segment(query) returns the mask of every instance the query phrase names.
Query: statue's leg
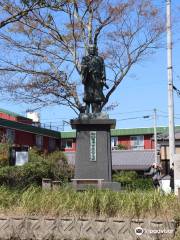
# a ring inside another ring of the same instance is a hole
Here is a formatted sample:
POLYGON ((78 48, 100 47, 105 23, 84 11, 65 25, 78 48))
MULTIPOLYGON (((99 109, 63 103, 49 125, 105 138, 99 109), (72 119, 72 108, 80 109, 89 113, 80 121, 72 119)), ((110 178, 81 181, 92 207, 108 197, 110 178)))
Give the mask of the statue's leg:
POLYGON ((88 103, 86 103, 86 108, 85 113, 88 114, 89 114, 90 110, 90 104, 88 103))
POLYGON ((97 103, 97 112, 100 113, 101 111, 101 103, 97 103))
POLYGON ((92 108, 92 113, 95 113, 95 103, 93 103, 91 104, 92 108))
POLYGON ((100 113, 102 109, 102 103, 100 101, 98 104, 98 112, 100 113))
POLYGON ((99 103, 93 103, 92 106, 92 113, 99 113, 100 111, 100 107, 99 103))

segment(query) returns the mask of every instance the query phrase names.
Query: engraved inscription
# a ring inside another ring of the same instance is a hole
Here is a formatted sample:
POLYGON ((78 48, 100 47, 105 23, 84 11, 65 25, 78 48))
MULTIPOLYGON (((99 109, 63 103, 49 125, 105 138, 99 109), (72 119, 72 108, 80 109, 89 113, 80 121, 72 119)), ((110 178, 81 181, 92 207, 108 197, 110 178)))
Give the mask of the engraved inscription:
POLYGON ((96 161, 96 131, 91 131, 90 134, 90 161, 96 161))

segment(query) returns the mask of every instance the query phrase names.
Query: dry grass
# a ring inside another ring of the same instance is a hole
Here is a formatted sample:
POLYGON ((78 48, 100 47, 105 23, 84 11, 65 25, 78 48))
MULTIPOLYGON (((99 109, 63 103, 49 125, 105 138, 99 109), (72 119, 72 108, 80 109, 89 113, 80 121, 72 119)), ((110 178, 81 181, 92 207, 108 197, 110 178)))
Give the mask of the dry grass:
POLYGON ((49 191, 36 187, 31 187, 24 191, 10 190, 4 187, 0 187, 0 212, 8 214, 23 214, 38 215, 61 216, 82 216, 111 217, 150 218, 159 217, 165 219, 180 218, 180 203, 173 194, 165 195, 156 191, 146 191, 118 192, 91 190, 80 192, 76 192, 72 189, 68 187, 64 187, 56 191, 49 191))

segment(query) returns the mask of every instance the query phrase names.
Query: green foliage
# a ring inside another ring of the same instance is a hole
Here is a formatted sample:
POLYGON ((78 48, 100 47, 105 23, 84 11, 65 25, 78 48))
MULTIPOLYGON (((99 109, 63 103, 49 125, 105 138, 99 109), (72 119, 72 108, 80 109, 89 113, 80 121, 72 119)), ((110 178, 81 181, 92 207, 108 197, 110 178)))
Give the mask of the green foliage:
POLYGON ((58 180, 63 182, 68 180, 72 178, 73 173, 73 169, 68 165, 67 159, 64 153, 60 151, 57 151, 47 154, 44 153, 35 148, 32 148, 29 152, 29 162, 35 163, 37 162, 41 162, 42 164, 46 163, 49 167, 49 173, 48 177, 53 179, 54 180, 58 180))
POLYGON ((70 179, 72 176, 72 172, 70 166, 68 164, 67 159, 63 152, 59 151, 55 151, 55 152, 49 154, 46 159, 46 162, 49 164, 52 177, 51 175, 51 179, 52 178, 55 180, 66 181, 70 180, 70 179))
POLYGON ((151 178, 138 178, 140 179, 136 179, 132 184, 132 189, 136 189, 147 190, 151 190, 153 187, 153 183, 151 178))
POLYGON ((29 162, 40 162, 44 160, 46 156, 45 153, 38 149, 39 148, 34 147, 30 149, 29 152, 29 162))
POLYGON ((72 172, 63 153, 58 151, 50 154, 45 154, 41 152, 40 152, 36 149, 31 149, 30 151, 30 155, 29 159, 30 161, 22 166, 9 166, 1 167, 0 170, 0 183, 1 185, 5 185, 11 187, 23 188, 27 187, 31 185, 36 185, 40 186, 42 181, 42 178, 50 178, 53 180, 59 180, 62 182, 67 182, 71 177, 72 172))
POLYGON ((0 187, 0 210, 5 209, 10 209, 17 205, 19 202, 20 195, 18 191, 13 191, 11 188, 11 190, 5 187, 0 187))
POLYGON ((118 150, 126 150, 127 148, 128 147, 122 144, 118 144, 117 146, 118 150))
POLYGON ((152 179, 148 178, 140 178, 136 172, 134 171, 121 171, 119 172, 114 174, 113 176, 113 180, 117 182, 120 182, 123 188, 131 190, 137 189, 146 190, 152 189, 153 187, 152 179))
POLYGON ((113 180, 117 182, 122 182, 131 183, 138 178, 138 174, 134 171, 121 171, 113 175, 113 180))
POLYGON ((10 145, 7 143, 0 143, 0 167, 3 166, 7 166, 9 163, 9 158, 10 156, 9 151, 10 145))
POLYGON ((20 179, 18 179, 18 186, 23 187, 29 186, 32 184, 34 184, 41 185, 42 179, 42 178, 46 178, 49 177, 50 171, 49 165, 45 162, 38 162, 34 163, 28 163, 21 167, 18 167, 18 171, 19 169, 21 173, 22 171, 22 178, 20 179), (23 180, 23 184, 22 182, 23 180))
POLYGON ((11 187, 23 188, 32 185, 30 184, 35 184, 40 185, 42 181, 42 178, 45 178, 49 176, 49 169, 50 171, 48 164, 44 163, 40 162, 42 163, 28 163, 22 166, 8 166, 0 168, 0 181, 1 185, 5 185, 11 187))

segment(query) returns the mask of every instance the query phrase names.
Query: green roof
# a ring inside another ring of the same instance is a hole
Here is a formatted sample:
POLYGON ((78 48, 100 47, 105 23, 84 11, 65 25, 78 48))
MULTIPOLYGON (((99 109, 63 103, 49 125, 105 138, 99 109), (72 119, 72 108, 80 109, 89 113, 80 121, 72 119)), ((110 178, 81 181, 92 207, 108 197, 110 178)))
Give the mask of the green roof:
POLYGON ((76 132, 74 131, 70 132, 61 132, 61 138, 63 139, 72 138, 76 138, 76 132))
MULTIPOLYGON (((111 136, 118 136, 133 135, 141 135, 150 134, 154 134, 154 128, 134 128, 130 129, 115 129, 111 130, 111 136)), ((157 127, 157 133, 163 133, 168 131, 168 128, 166 127, 157 127)), ((180 127, 179 128, 180 130, 180 127)))
MULTIPOLYGON (((76 131, 66 132, 60 132, 44 128, 34 126, 26 124, 8 120, 0 118, 0 126, 2 126, 15 129, 36 134, 50 136, 56 138, 68 139, 69 138, 76 138, 76 131)), ((154 134, 154 128, 133 128, 129 129, 115 129, 111 130, 111 136, 116 136, 135 135, 154 134)), ((165 133, 169 130, 168 129, 167 127, 157 127, 157 133, 165 133)), ((180 126, 176 126, 176 130, 180 130, 180 126)), ((1 113, 1 108, 0 111, 1 113)))
MULTIPOLYGON (((133 135, 137 135, 154 134, 154 128, 131 128, 129 129, 115 129, 111 130, 111 136, 122 136, 133 135)), ((72 132, 74 131, 70 132, 61 132, 61 138, 63 139, 72 138, 76 138, 76 132, 72 132)), ((168 132, 168 127, 157 127, 157 133, 164 133, 168 132)), ((180 130, 180 126, 176 126, 175 130, 180 130)))
POLYGON ((14 129, 18 130, 32 133, 41 135, 48 136, 55 138, 60 139, 60 132, 39 127, 37 127, 30 125, 17 122, 13 121, 11 121, 0 118, 0 126, 1 126, 14 129))
POLYGON ((18 117, 28 119, 28 118, 20 115, 14 112, 13 112, 0 108, 0 113, 3 113, 14 117, 18 117))

